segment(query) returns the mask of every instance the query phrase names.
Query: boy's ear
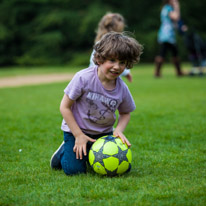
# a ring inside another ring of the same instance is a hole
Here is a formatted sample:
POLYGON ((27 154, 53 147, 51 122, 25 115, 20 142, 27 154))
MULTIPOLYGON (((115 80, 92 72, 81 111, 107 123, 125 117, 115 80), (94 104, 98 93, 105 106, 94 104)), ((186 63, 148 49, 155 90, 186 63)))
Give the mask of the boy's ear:
POLYGON ((96 58, 97 65, 100 65, 101 63, 98 58, 97 60, 96 58))

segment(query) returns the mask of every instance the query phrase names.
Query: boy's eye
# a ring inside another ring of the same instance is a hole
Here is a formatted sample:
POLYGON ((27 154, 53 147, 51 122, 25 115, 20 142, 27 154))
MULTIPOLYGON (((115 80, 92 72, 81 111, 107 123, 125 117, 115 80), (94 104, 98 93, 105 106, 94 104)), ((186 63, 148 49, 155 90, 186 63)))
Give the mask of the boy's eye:
POLYGON ((119 62, 121 65, 126 65, 126 61, 123 61, 123 60, 119 62))
POLYGON ((120 61, 120 64, 126 64, 126 61, 120 61))
MULTIPOLYGON (((110 59, 109 61, 113 63, 117 61, 116 59, 110 59)), ((125 63, 126 65, 126 61, 122 61, 124 60, 120 61, 119 62, 119 63, 124 65, 125 63)))

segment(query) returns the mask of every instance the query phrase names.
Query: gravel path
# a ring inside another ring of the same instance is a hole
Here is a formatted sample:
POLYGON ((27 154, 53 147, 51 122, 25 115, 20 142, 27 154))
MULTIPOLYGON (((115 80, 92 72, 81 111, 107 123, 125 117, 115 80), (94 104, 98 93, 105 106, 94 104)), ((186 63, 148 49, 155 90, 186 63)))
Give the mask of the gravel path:
POLYGON ((50 83, 56 82, 69 81, 71 80, 74 74, 65 73, 59 74, 60 73, 56 74, 55 73, 51 74, 33 75, 16 76, 12 77, 6 77, 0 78, 0 88, 9 87, 15 87, 27 85, 34 85, 50 83))

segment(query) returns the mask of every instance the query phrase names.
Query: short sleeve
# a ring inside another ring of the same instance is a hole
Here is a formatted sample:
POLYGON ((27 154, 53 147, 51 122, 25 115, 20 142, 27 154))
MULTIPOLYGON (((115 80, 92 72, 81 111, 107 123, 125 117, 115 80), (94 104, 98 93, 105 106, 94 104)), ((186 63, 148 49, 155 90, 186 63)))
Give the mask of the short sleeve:
POLYGON ((167 8, 167 15, 172 11, 174 10, 172 6, 168 5, 167 8))
POLYGON ((120 76, 127 76, 130 72, 130 70, 126 68, 120 76))
POLYGON ((71 99, 73 100, 77 100, 82 94, 83 93, 84 83, 83 79, 79 73, 76 73, 74 77, 72 79, 68 85, 65 89, 64 91, 67 96, 71 99))
POLYGON ((119 113, 129 113, 135 110, 136 106, 135 107, 135 103, 131 94, 127 86, 125 86, 123 93, 123 100, 121 104, 119 105, 118 109, 119 113))
POLYGON ((88 66, 95 66, 95 64, 93 60, 95 51, 94 49, 90 57, 90 65, 88 66))

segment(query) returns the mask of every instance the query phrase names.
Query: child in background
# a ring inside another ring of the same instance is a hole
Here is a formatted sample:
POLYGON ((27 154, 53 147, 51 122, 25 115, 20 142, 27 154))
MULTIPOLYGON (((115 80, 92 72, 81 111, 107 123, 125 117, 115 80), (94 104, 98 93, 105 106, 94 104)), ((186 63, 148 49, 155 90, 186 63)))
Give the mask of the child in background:
POLYGON ((61 128, 64 133, 64 141, 53 155, 50 163, 52 169, 63 169, 66 175, 71 175, 81 173, 86 173, 86 163, 88 159, 88 152, 93 142, 102 136, 112 134, 120 139, 129 146, 132 145, 123 133, 123 132, 130 120, 130 114, 135 108, 135 104, 127 85, 121 80, 120 76, 126 68, 132 68, 134 63, 139 61, 142 50, 142 46, 133 38, 117 32, 111 32, 104 35, 101 40, 94 45, 94 59, 95 65, 77 72, 64 91, 65 93, 61 102, 60 109, 63 119, 61 128), (117 125, 113 132, 113 126, 116 120, 115 111, 118 110, 119 114, 117 125))
MULTIPOLYGON (((121 14, 115 13, 108 13, 102 17, 98 25, 97 34, 96 33, 95 43, 96 43, 100 40, 103 35, 107 33, 112 31, 116 32, 120 32, 120 33, 124 31, 125 26, 125 22, 124 18, 121 14)), ((129 82, 132 82, 132 76, 129 69, 125 69, 121 76, 125 76, 129 82)), ((93 61, 93 59, 94 51, 93 51, 90 58, 90 66, 94 66, 95 64, 93 61)))

